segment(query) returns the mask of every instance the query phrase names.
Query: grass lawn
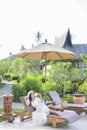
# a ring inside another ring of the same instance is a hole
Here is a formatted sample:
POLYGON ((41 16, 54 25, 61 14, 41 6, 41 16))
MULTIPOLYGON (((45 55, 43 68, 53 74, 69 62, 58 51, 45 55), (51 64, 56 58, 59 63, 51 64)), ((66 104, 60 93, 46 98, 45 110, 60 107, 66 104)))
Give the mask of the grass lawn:
MULTIPOLYGON (((23 109, 12 109, 13 114, 15 112, 21 112, 25 110, 23 109)), ((2 117, 0 117, 0 122, 7 120, 6 119, 2 117)), ((0 109, 0 114, 4 113, 3 112, 3 109, 0 109)))

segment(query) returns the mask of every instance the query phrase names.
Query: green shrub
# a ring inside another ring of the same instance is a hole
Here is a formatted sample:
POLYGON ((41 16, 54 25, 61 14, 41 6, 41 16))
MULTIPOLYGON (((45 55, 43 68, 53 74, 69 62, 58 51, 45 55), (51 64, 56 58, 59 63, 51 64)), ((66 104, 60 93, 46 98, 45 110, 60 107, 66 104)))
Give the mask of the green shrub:
MULTIPOLYGON (((56 83, 54 82, 48 82, 47 80, 46 85, 46 90, 47 92, 52 91, 56 91, 57 89, 56 83)), ((45 86, 43 83, 43 88, 44 90, 44 86, 45 86)))
POLYGON ((43 99, 47 100, 46 99, 48 100, 49 99, 47 95, 48 92, 53 91, 57 91, 57 87, 55 82, 48 82, 47 80, 46 85, 46 87, 44 83, 42 83, 42 89, 41 87, 42 93, 41 94, 43 98, 43 99), (44 98, 44 96, 45 96, 45 97, 44 98))
POLYGON ((77 91, 78 93, 82 93, 87 95, 87 81, 83 81, 85 82, 81 85, 80 85, 78 90, 77 91))
POLYGON ((20 79, 18 75, 13 74, 11 77, 12 80, 19 80, 20 79))
POLYGON ((62 100, 66 100, 68 103, 72 103, 73 101, 73 95, 69 94, 65 94, 62 99, 62 100))
POLYGON ((19 97, 25 95, 26 95, 26 91, 24 87, 23 87, 18 84, 14 84, 16 85, 13 85, 12 89, 13 101, 16 102, 20 102, 20 101, 19 97))
POLYGON ((13 96, 13 101, 19 102, 17 101, 19 101, 19 97, 22 95, 27 95, 28 91, 33 90, 37 92, 43 93, 42 90, 42 83, 40 79, 39 79, 37 75, 28 75, 30 76, 26 76, 23 80, 21 80, 19 84, 18 82, 18 84, 13 86, 12 92, 13 96))
POLYGON ((44 75, 40 75, 39 73, 38 78, 43 82, 41 83, 45 83, 45 76, 44 75))
POLYGON ((8 74, 8 73, 4 75, 5 79, 9 81, 10 79, 11 81, 11 74, 8 74))
POLYGON ((68 81, 64 81, 64 90, 63 90, 65 94, 66 92, 70 93, 74 91, 74 86, 69 79, 68 81))
POLYGON ((31 75, 25 77, 20 83, 21 86, 25 86, 25 88, 27 92, 31 90, 33 90, 37 92, 41 92, 42 81, 37 77, 39 76, 35 74, 31 74, 31 75))

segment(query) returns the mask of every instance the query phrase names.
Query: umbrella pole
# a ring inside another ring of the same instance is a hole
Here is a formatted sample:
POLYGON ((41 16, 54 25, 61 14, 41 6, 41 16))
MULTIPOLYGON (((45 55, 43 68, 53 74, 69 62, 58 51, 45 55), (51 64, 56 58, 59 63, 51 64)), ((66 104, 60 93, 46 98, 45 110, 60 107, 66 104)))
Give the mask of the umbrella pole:
POLYGON ((44 91, 44 100, 46 100, 46 91, 47 93, 46 88, 46 72, 47 74, 46 70, 47 72, 46 67, 47 63, 46 52, 45 55, 45 78, 44 91))
POLYGON ((46 96, 46 60, 45 62, 45 80, 44 91, 44 99, 46 96))

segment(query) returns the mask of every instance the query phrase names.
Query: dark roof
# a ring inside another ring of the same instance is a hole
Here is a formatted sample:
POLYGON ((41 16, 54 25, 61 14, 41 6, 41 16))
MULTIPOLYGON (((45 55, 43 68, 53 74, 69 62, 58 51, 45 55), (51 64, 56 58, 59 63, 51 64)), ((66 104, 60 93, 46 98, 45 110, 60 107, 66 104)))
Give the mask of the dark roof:
POLYGON ((72 44, 71 38, 70 29, 67 29, 69 30, 57 39, 56 40, 55 45, 59 47, 62 47, 66 49, 75 53, 76 53, 77 57, 78 58, 74 58, 77 60, 81 60, 80 54, 83 54, 87 56, 87 44, 72 44))
POLYGON ((71 47, 63 47, 66 49, 75 53, 76 53, 77 57, 76 59, 81 60, 80 54, 83 54, 87 56, 87 44, 73 44, 73 46, 71 47))
POLYGON ((59 47, 68 47, 66 46, 71 47, 72 47, 72 43, 71 38, 70 30, 69 28, 67 32, 66 32, 57 39, 54 40, 56 40, 55 45, 57 45, 59 47))

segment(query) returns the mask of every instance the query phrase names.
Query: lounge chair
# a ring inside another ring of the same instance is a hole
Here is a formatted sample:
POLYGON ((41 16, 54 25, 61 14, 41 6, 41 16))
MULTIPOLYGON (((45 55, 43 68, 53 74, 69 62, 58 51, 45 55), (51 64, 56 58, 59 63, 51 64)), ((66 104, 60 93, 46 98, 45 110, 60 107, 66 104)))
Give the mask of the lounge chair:
MULTIPOLYGON (((68 106, 64 109, 70 110, 74 110, 77 114, 81 114, 83 112, 87 113, 87 103, 81 104, 68 103, 68 106)), ((50 91, 52 92, 48 92, 48 95, 53 102, 54 100, 54 104, 56 105, 52 106, 53 109, 60 110, 58 109, 62 110, 61 103, 62 105, 62 101, 60 97, 56 91, 50 91)))
MULTIPOLYGON (((53 115, 53 113, 51 116, 51 114, 47 116, 48 121, 51 122, 53 127, 56 128, 57 124, 60 125, 65 125, 65 124, 73 122, 79 119, 81 117, 79 115, 74 112, 68 111, 64 111, 63 113, 62 111, 62 116, 53 115)), ((26 109, 22 112, 16 112, 16 114, 20 117, 20 121, 25 121, 23 120, 27 118, 25 118, 27 115, 28 118, 32 118, 32 113, 34 110, 34 108, 33 107, 29 105, 30 106, 26 106, 25 97, 26 96, 21 96, 20 99, 24 106, 24 109, 26 109)))
POLYGON ((25 100, 26 96, 22 96, 21 95, 20 100, 22 103, 24 107, 24 111, 20 112, 15 112, 15 114, 16 114, 20 117, 20 121, 24 121, 25 119, 32 118, 32 113, 34 110, 35 109, 31 106, 28 107, 26 104, 25 100))

